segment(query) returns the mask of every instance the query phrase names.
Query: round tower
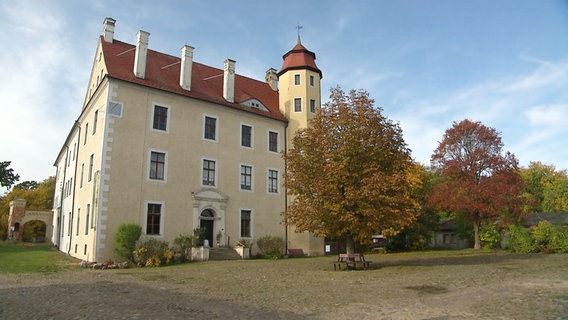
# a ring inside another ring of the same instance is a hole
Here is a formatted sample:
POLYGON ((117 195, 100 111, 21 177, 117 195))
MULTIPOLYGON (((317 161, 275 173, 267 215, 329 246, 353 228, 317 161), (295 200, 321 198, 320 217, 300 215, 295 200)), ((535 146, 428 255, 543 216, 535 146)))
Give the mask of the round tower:
POLYGON ((277 73, 279 86, 279 107, 281 112, 289 121, 287 133, 287 145, 290 146, 290 142, 297 130, 308 126, 309 120, 314 116, 316 111, 321 107, 321 89, 320 85, 322 77, 322 72, 315 63, 316 55, 304 47, 301 42, 299 35, 297 43, 290 51, 283 55, 283 63, 280 71, 277 73))

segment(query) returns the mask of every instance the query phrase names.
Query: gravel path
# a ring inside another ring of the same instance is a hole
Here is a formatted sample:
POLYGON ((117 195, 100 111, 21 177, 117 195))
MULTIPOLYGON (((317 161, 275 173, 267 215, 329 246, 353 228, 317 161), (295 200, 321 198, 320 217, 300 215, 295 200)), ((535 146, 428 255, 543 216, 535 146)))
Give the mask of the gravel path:
POLYGON ((374 262, 372 271, 333 271, 330 257, 296 259, 205 262, 159 268, 108 270, 97 270, 74 268, 54 273, 40 274, 0 274, 0 319, 346 319, 558 319, 568 319, 568 255, 516 255, 501 253, 480 255, 418 257, 414 255, 394 254, 366 256, 374 262))

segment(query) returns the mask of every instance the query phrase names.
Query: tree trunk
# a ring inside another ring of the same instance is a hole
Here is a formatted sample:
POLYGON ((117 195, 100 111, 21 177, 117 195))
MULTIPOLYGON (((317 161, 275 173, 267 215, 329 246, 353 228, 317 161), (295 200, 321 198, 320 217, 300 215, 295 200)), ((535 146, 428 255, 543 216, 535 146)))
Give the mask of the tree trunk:
POLYGON ((480 220, 479 215, 476 214, 474 217, 473 226, 474 224, 474 249, 477 250, 481 249, 480 236, 480 220))
POLYGON ((346 253, 350 254, 351 253, 355 253, 354 244, 353 238, 351 234, 347 234, 346 237, 346 253))

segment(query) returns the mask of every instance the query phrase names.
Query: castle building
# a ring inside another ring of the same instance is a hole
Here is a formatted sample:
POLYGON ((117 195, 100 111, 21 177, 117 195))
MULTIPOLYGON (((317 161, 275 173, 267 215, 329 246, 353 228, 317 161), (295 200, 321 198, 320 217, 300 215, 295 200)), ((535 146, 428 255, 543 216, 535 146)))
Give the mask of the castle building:
POLYGON ((179 57, 148 49, 150 33, 140 30, 135 45, 114 39, 115 20, 106 17, 96 51, 84 103, 80 114, 71 129, 56 159, 56 188, 53 211, 52 242, 62 251, 85 261, 101 261, 114 257, 114 236, 120 223, 134 223, 140 225, 144 237, 153 237, 170 242, 180 234, 191 234, 196 227, 206 229, 206 238, 211 245, 232 246, 244 241, 252 241, 266 235, 283 237, 289 248, 303 249, 309 255, 324 254, 324 241, 307 233, 294 233, 293 227, 284 225, 282 215, 289 199, 283 186, 285 164, 282 157, 296 131, 306 126, 321 105, 321 72, 315 63, 315 54, 304 47, 300 41, 284 55, 281 70, 268 69, 264 82, 236 74, 236 61, 226 59, 222 70, 193 61, 193 47, 184 45, 179 57))

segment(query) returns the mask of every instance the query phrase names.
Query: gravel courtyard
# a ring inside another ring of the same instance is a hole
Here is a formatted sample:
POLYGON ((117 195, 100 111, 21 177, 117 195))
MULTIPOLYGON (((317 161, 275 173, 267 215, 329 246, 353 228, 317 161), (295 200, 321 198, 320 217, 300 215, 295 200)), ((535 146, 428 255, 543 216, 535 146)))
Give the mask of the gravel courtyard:
POLYGON ((155 268, 138 268, 110 270, 79 269, 78 261, 58 272, 39 274, 0 274, 0 319, 451 319, 568 319, 568 255, 518 255, 501 252, 477 254, 467 251, 455 253, 434 252, 426 254, 373 254, 365 257, 373 262, 371 270, 355 271, 333 271, 332 257, 302 258, 275 260, 216 261, 155 268))

